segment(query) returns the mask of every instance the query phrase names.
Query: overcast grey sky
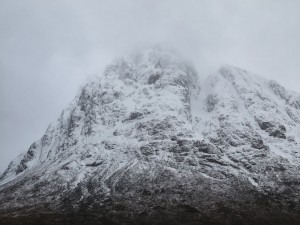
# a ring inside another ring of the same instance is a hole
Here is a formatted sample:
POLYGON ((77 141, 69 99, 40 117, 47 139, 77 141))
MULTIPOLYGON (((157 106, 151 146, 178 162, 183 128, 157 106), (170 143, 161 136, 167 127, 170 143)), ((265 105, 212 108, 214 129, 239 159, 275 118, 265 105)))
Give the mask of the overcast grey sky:
POLYGON ((0 0, 0 171, 5 169, 9 162, 21 152, 26 151, 31 143, 42 136, 49 123, 55 120, 66 105, 75 95, 80 85, 88 75, 100 74, 106 64, 115 57, 136 46, 148 43, 161 43, 175 48, 194 62, 201 75, 215 72, 221 64, 233 64, 277 81, 289 88, 300 92, 300 12, 300 0, 129 0, 80 0, 25 0, 0 0))

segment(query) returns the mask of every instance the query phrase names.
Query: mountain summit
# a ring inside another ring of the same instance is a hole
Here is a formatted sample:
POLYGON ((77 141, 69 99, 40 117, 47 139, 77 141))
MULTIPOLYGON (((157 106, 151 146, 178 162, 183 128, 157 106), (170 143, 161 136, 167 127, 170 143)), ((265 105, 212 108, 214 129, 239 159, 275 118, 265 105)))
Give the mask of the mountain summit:
POLYGON ((173 52, 155 47, 129 54, 117 60, 106 68, 102 76, 93 78, 83 86, 79 93, 61 114, 57 121, 49 126, 41 139, 33 143, 27 151, 12 161, 0 179, 0 220, 5 224, 207 224, 294 224, 300 223, 300 95, 287 90, 276 82, 268 80, 233 66, 225 66, 205 80, 200 82, 196 71, 192 64, 173 52))

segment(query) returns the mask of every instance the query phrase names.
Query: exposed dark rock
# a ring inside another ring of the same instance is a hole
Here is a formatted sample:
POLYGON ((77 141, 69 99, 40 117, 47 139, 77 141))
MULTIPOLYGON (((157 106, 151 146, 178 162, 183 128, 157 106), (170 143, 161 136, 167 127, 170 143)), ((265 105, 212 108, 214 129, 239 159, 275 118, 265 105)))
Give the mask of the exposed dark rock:
POLYGON ((22 161, 21 161, 19 166, 18 164, 18 167, 16 171, 16 174, 18 174, 22 172, 26 169, 28 168, 26 164, 25 165, 26 161, 22 161))
POLYGON ((124 120, 127 121, 134 120, 142 117, 143 113, 137 112, 131 112, 128 118, 129 119, 124 120))
POLYGON ((278 138, 286 139, 286 127, 283 125, 277 125, 273 123, 269 122, 259 122, 259 124, 262 130, 264 130, 269 133, 270 136, 278 138))
POLYGON ((183 145, 176 145, 174 146, 169 150, 170 152, 179 153, 189 152, 190 150, 191 149, 187 146, 183 145))
POLYGON ((102 165, 104 161, 101 161, 99 162, 96 161, 90 164, 86 164, 86 166, 91 167, 96 167, 101 165, 101 163, 102 165))
POLYGON ((257 149, 266 149, 267 147, 268 146, 264 145, 264 143, 261 137, 259 136, 253 136, 255 137, 251 138, 250 143, 251 141, 251 147, 257 149))
POLYGON ((155 153, 151 145, 143 145, 145 146, 141 146, 140 149, 141 153, 146 156, 147 156, 151 155, 155 153))
POLYGON ((275 94, 288 103, 289 103, 289 101, 290 97, 286 91, 286 89, 282 86, 276 82, 274 81, 270 81, 270 86, 274 94, 275 94))
POLYGON ((158 74, 154 74, 150 75, 150 77, 148 78, 148 82, 146 83, 151 84, 155 84, 157 80, 159 80, 161 76, 158 74))
POLYGON ((65 164, 60 168, 63 170, 69 170, 70 168, 68 165, 71 163, 67 163, 65 164))
POLYGON ((275 129, 271 131, 270 132, 270 136, 272 136, 278 138, 286 139, 286 136, 284 131, 280 129, 275 129))
POLYGON ((210 94, 209 96, 208 94, 206 101, 207 107, 207 111, 210 112, 214 110, 219 101, 216 95, 210 94))
POLYGON ((177 141, 177 137, 176 136, 172 136, 169 138, 173 141, 177 141))
POLYGON ((213 144, 204 142, 205 141, 195 141, 193 145, 194 145, 195 148, 196 146, 197 151, 198 151, 210 154, 216 154, 220 153, 220 150, 216 148, 213 144))
POLYGON ((21 173, 22 172, 28 168, 27 164, 32 158, 33 160, 35 150, 37 147, 36 143, 33 143, 30 147, 27 152, 24 156, 17 168, 16 173, 17 174, 21 173))
POLYGON ((116 144, 107 142, 103 142, 103 143, 105 147, 105 149, 111 150, 115 148, 116 144))
POLYGON ((275 125, 270 122, 259 122, 260 128, 263 130, 267 130, 267 129, 275 127, 275 125))
POLYGON ((286 127, 283 125, 279 125, 279 129, 284 132, 286 132, 286 127))

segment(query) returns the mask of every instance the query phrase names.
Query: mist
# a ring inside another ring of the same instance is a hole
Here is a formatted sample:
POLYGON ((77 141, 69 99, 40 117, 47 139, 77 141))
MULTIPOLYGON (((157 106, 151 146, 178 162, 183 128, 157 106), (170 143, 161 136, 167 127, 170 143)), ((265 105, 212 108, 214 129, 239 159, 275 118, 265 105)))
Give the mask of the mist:
POLYGON ((175 49, 195 64, 200 76, 206 76, 216 71, 222 64, 231 64, 261 75, 267 78, 276 80, 287 88, 300 92, 299 84, 300 80, 300 21, 300 1, 294 0, 285 1, 273 0, 191 0, 187 1, 171 0, 147 0, 109 1, 77 0, 45 1, 33 0, 24 1, 10 0, 0 0, 0 7, 0 120, 0 171, 4 170, 12 159, 22 152, 27 150, 31 143, 40 138, 50 122, 55 121, 66 104, 72 100, 81 84, 91 75, 101 75, 102 70, 113 59, 132 49, 145 44, 158 44, 167 46, 175 49))

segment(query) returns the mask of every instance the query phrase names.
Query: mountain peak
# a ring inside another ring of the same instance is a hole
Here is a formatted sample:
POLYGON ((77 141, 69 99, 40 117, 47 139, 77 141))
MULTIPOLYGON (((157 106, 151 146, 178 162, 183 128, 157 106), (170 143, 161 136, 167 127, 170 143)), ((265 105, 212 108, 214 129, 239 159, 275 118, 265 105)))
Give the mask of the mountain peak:
POLYGON ((179 73, 182 75, 180 79, 186 79, 193 83, 197 82, 198 76, 196 71, 192 63, 182 57, 179 53, 174 50, 160 47, 161 46, 152 46, 148 47, 141 48, 126 54, 118 59, 113 63, 106 67, 104 74, 104 76, 112 78, 117 78, 123 80, 129 80, 144 84, 150 84, 154 83, 161 78, 163 75, 171 77, 173 73, 174 79, 179 73))
POLYGON ((215 74, 202 83, 198 84, 198 75, 193 66, 181 57, 171 51, 159 48, 147 48, 123 56, 107 67, 103 75, 92 80, 85 84, 69 106, 64 109, 57 121, 50 126, 40 140, 33 143, 28 150, 12 162, 0 178, 0 221, 15 220, 18 225, 28 218, 28 224, 32 224, 32 217, 38 215, 37 224, 41 223, 40 218, 49 218, 53 215, 58 216, 52 224, 62 220, 62 224, 82 218, 88 220, 103 221, 107 224, 134 224, 177 224, 185 218, 184 224, 199 224, 199 217, 203 223, 216 222, 223 225, 225 220, 239 224, 255 224, 266 223, 281 218, 295 218, 300 215, 297 207, 299 203, 300 129, 300 102, 299 94, 293 93, 274 83, 234 66, 224 66, 215 74), (262 206, 261 201, 269 203, 262 206))
POLYGON ((256 75, 252 74, 252 73, 245 70, 236 66, 232 65, 224 65, 219 69, 219 73, 223 75, 226 79, 233 80, 242 78, 247 79, 249 79, 251 77, 259 77, 256 75))

